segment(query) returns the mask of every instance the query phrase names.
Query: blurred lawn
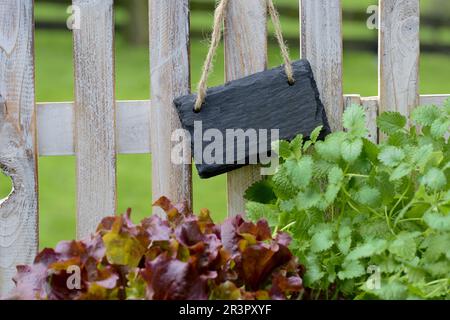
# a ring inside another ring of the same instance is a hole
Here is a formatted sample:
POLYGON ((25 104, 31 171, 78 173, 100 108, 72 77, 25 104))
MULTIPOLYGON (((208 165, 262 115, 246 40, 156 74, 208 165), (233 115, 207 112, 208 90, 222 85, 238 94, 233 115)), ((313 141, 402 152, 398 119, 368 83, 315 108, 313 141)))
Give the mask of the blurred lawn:
MULTIPOLYGON (((40 247, 53 246, 58 240, 75 238, 75 157, 41 157, 39 161, 40 221, 40 247)), ((70 31, 49 31, 37 30, 36 35, 36 84, 37 102, 73 100, 72 38, 70 31)), ((134 219, 138 220, 150 213, 151 199, 151 155, 119 155, 118 160, 118 203, 120 212, 131 206, 134 211, 134 219)), ((116 84, 117 99, 146 99, 150 98, 149 87, 149 74, 148 47, 129 47, 121 36, 116 35, 116 84)), ((377 58, 374 54, 344 51, 344 92, 349 93, 357 93, 368 96, 377 94, 377 58)), ((450 71, 450 56, 422 54, 420 76, 422 93, 450 93, 450 82, 448 78, 450 71)), ((226 176, 200 181, 195 173, 194 198, 196 211, 203 206, 212 210, 215 220, 222 220, 226 215, 226 176)), ((191 47, 191 59, 192 81, 194 88, 198 80, 200 69, 207 50, 207 39, 200 41, 192 38, 191 47)), ((223 83, 223 51, 221 47, 217 56, 214 73, 211 77, 209 85, 217 85, 223 83)), ((212 15, 197 16, 193 15, 193 26, 208 31, 212 15)), ((343 23, 346 34, 368 34, 365 25, 343 23)), ((277 47, 270 46, 269 51, 270 66, 280 65, 281 61, 277 47)), ((0 175, 0 199, 7 194, 10 186, 5 178, 0 175)), ((283 21, 284 27, 291 33, 297 32, 298 25, 290 21, 283 21)), ((52 16, 47 9, 37 6, 37 14, 52 16)), ((299 58, 298 48, 291 48, 291 58, 299 58)), ((344 0, 344 4, 354 4, 354 1, 344 0)), ((277 0, 286 2, 291 0, 277 0)))

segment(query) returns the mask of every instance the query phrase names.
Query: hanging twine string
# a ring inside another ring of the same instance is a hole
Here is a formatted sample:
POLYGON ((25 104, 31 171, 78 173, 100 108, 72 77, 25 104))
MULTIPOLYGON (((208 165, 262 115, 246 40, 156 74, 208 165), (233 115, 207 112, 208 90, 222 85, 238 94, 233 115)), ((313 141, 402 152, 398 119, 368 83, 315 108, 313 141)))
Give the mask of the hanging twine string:
MULTIPOLYGON (((213 32, 212 33, 211 44, 203 67, 202 74, 198 87, 198 93, 194 108, 196 112, 200 111, 206 97, 207 85, 208 76, 212 69, 213 65, 213 60, 222 36, 221 28, 225 20, 225 14, 230 0, 221 0, 216 8, 214 16, 213 32)), ((292 84, 295 82, 292 65, 289 55, 289 52, 283 38, 281 25, 278 12, 275 7, 272 0, 266 0, 268 11, 273 23, 275 31, 275 35, 277 39, 285 65, 285 72, 289 83, 292 84)))
POLYGON ((283 37, 279 14, 274 5, 272 0, 267 0, 267 7, 273 23, 275 31, 275 35, 278 42, 285 65, 285 72, 287 77, 290 84, 294 84, 295 80, 293 74, 293 70, 291 61, 289 56, 289 52, 283 37))

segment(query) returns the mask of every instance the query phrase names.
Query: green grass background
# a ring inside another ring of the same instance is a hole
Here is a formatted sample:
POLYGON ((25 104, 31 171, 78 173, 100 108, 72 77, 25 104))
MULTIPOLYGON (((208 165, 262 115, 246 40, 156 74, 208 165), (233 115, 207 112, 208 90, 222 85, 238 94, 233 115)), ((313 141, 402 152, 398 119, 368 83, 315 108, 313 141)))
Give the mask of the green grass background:
MULTIPOLYGON (((59 240, 75 238, 75 157, 40 157, 39 163, 40 229, 40 247, 54 246, 59 240)), ((73 100, 72 37, 70 31, 53 31, 37 30, 35 35, 36 55, 36 93, 38 102, 73 100)), ((151 155, 118 155, 118 199, 119 213, 129 207, 133 207, 133 216, 136 221, 150 214, 151 200, 151 155)), ((150 99, 148 47, 129 47, 120 34, 116 34, 116 85, 117 99, 150 99)), ((344 50, 344 93, 357 93, 368 96, 377 94, 377 58, 375 54, 348 51, 344 50)), ((450 57, 446 55, 422 54, 420 61, 420 93, 450 93, 450 57)), ((226 177, 222 176, 208 180, 200 180, 194 171, 194 192, 195 210, 207 206, 212 212, 216 220, 222 220, 226 215, 226 177)), ((191 65, 193 86, 197 84, 202 63, 207 51, 208 42, 206 38, 202 40, 192 39, 191 46, 191 65)), ((36 18, 61 20, 66 18, 65 6, 43 4, 36 0, 36 18)), ((344 36, 351 38, 376 38, 377 33, 367 29, 364 23, 344 23, 344 36)), ((212 14, 192 13, 192 28, 206 32, 210 29, 212 14)), ((217 85, 223 83, 223 51, 220 47, 215 63, 215 70, 210 79, 209 85, 217 85)), ((424 28, 421 32, 422 40, 437 39, 441 42, 450 42, 449 30, 434 31, 424 28)), ((344 0, 344 10, 351 7, 363 10, 376 1, 358 0, 344 0)), ((298 34, 298 22, 294 19, 281 19, 286 34, 298 34)), ((271 66, 279 65, 281 61, 277 47, 269 46, 269 60, 271 66)), ((0 173, 0 198, 6 196, 11 189, 10 182, 0 173)), ((279 0, 275 2, 292 4, 294 10, 298 9, 296 0, 279 0)), ((126 21, 127 16, 119 9, 115 20, 126 21)), ((291 47, 291 58, 299 58, 299 48, 291 47)))

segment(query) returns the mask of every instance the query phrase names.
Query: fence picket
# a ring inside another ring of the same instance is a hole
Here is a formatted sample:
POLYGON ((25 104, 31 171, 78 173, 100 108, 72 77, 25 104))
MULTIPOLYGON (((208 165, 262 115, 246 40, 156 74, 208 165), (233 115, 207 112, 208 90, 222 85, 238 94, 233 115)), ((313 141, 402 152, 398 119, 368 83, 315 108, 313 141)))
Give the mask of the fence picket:
POLYGON ((332 130, 338 130, 342 128, 341 121, 344 103, 343 98, 342 70, 343 58, 342 21, 342 11, 341 0, 300 0, 301 38, 301 55, 310 61, 321 97, 321 99, 326 109, 328 117, 332 130))
MULTIPOLYGON (((225 72, 227 81, 234 80, 265 69, 267 65, 267 26, 266 28, 267 16, 266 1, 256 0, 230 0, 226 14, 224 38, 225 50, 225 72)), ((227 174, 228 206, 228 215, 243 214, 245 203, 243 196, 246 189, 254 182, 260 179, 260 171, 258 166, 254 165, 241 168, 227 174)))
POLYGON ((38 204, 35 119, 34 51, 33 0, 18 0, 14 1, 0 0, 0 93, 2 97, 0 103, 0 164, 6 174, 11 177, 14 189, 7 199, 0 199, 0 297, 6 295, 13 286, 12 278, 16 271, 16 265, 32 263, 38 247, 38 204))
POLYGON ((73 5, 78 7, 80 11, 80 29, 74 29, 75 98, 75 147, 77 158, 77 235, 80 239, 92 232, 102 217, 115 214, 116 210, 116 150, 115 127, 115 97, 114 74, 114 33, 113 0, 73 0, 73 5))
MULTIPOLYGON (((174 201, 187 201, 192 205, 192 170, 191 165, 178 165, 171 162, 171 151, 172 145, 171 138, 174 130, 181 127, 180 122, 173 103, 173 98, 190 93, 189 46, 189 0, 149 0, 150 22, 150 52, 151 86, 152 105, 151 110, 151 135, 152 157, 152 191, 154 201, 163 195, 174 201)), ((185 150, 190 150, 190 145, 186 144, 185 150)))
POLYGON ((398 111, 405 115, 409 115, 410 111, 419 104, 418 76, 420 47, 419 38, 419 0, 380 0, 379 14, 380 16, 379 21, 380 25, 379 32, 379 94, 380 112, 387 111, 398 111))

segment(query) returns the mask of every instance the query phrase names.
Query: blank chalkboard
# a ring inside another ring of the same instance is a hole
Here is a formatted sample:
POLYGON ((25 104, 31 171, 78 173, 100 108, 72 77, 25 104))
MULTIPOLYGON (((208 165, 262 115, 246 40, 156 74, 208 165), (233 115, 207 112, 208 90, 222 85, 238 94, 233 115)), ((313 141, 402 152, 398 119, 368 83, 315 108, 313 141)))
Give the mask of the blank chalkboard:
POLYGON ((279 129, 279 139, 290 140, 300 133, 309 138, 310 133, 318 126, 324 126, 320 138, 330 133, 330 129, 324 107, 321 101, 310 65, 307 60, 299 60, 292 63, 294 73, 295 83, 289 84, 283 66, 251 75, 207 90, 207 96, 200 112, 194 112, 194 106, 196 99, 196 94, 182 96, 174 100, 175 105, 183 127, 190 133, 192 152, 199 174, 201 178, 209 178, 238 168, 248 164, 262 155, 270 154, 271 139, 270 132, 274 129, 279 129), (223 136, 222 147, 216 142, 213 154, 215 159, 222 157, 223 161, 212 162, 204 161, 202 151, 211 150, 211 144, 215 141, 212 136, 216 137, 219 132, 223 136), (238 133, 243 131, 252 137, 252 132, 257 132, 258 141, 246 139, 244 144, 236 139, 232 149, 229 138, 227 150, 227 136, 232 137, 232 132, 238 133), (265 129, 269 135, 265 137, 259 134, 261 129, 265 129), (226 159, 231 150, 234 156, 226 159), (259 148, 254 149, 256 143, 259 148))

